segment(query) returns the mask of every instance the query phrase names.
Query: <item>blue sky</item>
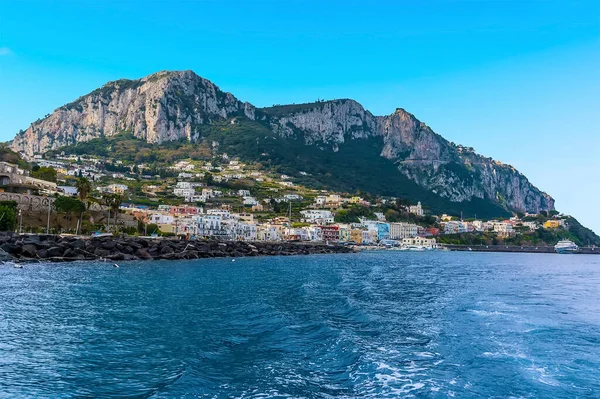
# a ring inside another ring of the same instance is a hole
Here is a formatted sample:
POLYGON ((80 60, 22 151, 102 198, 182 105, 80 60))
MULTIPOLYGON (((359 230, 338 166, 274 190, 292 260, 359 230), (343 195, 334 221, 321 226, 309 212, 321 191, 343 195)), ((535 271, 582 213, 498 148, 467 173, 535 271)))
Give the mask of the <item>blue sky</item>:
POLYGON ((35 120, 112 79, 141 77, 159 70, 191 69, 244 100, 259 106, 337 98, 354 98, 375 114, 389 114, 397 107, 405 108, 449 140, 474 147, 479 152, 519 168, 537 186, 555 196, 557 209, 575 216, 600 233, 600 1, 590 1, 296 1, 65 1, 61 2, 0 0, 0 140, 8 140, 35 120))

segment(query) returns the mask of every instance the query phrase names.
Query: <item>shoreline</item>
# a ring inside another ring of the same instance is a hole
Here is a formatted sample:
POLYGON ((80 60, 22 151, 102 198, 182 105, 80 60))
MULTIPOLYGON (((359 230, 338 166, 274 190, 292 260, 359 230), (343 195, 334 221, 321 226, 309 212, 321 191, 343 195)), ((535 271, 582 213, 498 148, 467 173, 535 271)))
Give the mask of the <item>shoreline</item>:
POLYGON ((25 262, 37 261, 60 262, 95 260, 128 261, 143 260, 179 260, 226 257, 309 255, 314 254, 349 253, 355 252, 352 248, 346 246, 296 242, 264 242, 220 241, 212 239, 191 241, 185 240, 145 238, 137 237, 81 237, 50 235, 20 235, 12 233, 0 233, 0 259, 4 261, 25 262))
MULTIPOLYGON (((550 253, 557 254, 553 246, 529 246, 507 245, 465 245, 443 244, 445 249, 446 248, 452 251, 486 252, 522 253, 550 253)), ((600 247, 580 247, 578 252, 572 254, 583 254, 600 255, 600 247)))

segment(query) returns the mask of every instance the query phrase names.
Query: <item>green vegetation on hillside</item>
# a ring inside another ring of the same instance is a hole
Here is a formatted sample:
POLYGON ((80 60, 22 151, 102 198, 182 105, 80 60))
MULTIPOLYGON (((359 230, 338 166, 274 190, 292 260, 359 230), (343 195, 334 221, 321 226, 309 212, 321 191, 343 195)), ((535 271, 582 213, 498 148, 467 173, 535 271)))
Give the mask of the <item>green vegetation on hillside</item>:
POLYGON ((0 162, 6 162, 14 164, 17 164, 20 168, 25 169, 29 169, 30 165, 26 161, 21 158, 21 156, 8 147, 7 143, 0 143, 0 162))
POLYGON ((31 177, 52 182, 57 182, 57 172, 54 168, 50 167, 46 167, 44 166, 40 167, 37 165, 33 165, 30 175, 31 177))
POLYGON ((255 164, 259 167, 272 172, 286 174, 295 178, 296 183, 317 189, 326 189, 363 195, 376 195, 400 197, 412 202, 421 201, 434 213, 446 213, 458 215, 462 212, 464 217, 476 216, 486 218, 509 216, 509 212, 491 201, 476 199, 466 202, 452 202, 421 187, 398 171, 395 163, 380 156, 383 139, 374 137, 349 141, 340 145, 338 151, 333 151, 324 144, 305 145, 301 132, 296 138, 285 138, 275 134, 267 125, 239 116, 233 124, 226 121, 195 127, 199 134, 199 142, 175 141, 158 145, 139 140, 126 133, 108 138, 104 137, 55 150, 54 154, 63 151, 69 154, 110 156, 130 164, 144 163, 162 168, 179 159, 211 160, 218 153, 224 153, 255 164))

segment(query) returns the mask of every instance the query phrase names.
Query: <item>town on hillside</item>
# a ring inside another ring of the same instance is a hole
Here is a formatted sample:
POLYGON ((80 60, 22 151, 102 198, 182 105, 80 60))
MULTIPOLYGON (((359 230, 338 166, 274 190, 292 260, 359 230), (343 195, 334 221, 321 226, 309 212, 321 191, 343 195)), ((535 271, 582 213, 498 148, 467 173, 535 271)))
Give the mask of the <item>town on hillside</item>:
POLYGON ((187 239, 214 238, 225 240, 264 241, 307 241, 358 245, 433 249, 442 244, 472 244, 553 245, 560 239, 570 239, 581 245, 597 244, 579 233, 579 224, 572 218, 554 211, 534 214, 520 213, 501 220, 464 219, 459 215, 432 215, 422 202, 411 203, 401 198, 374 196, 367 193, 342 193, 306 187, 295 182, 296 177, 267 171, 224 154, 210 161, 176 160, 160 168, 144 164, 126 164, 122 161, 108 157, 66 154, 61 152, 52 156, 46 155, 3 157, 0 163, 0 229, 20 232, 88 234, 106 233, 161 237, 175 236, 187 239))

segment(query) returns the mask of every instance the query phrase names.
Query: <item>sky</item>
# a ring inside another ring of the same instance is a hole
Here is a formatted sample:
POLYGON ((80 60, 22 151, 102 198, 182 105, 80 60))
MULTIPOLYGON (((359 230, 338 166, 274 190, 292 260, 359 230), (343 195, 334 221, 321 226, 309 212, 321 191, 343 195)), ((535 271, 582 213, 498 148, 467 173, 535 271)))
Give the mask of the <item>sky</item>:
POLYGON ((599 234, 600 225, 600 1, 487 1, 483 0, 411 1, 248 1, 16 1, 0 0, 0 141, 9 140, 40 117, 111 80, 139 78, 160 70, 192 70, 217 84, 222 89, 258 106, 340 98, 354 98, 376 115, 391 114, 397 106, 406 109, 450 141, 474 147, 479 153, 512 165, 528 177, 533 184, 555 197, 557 210, 571 214, 599 234))

